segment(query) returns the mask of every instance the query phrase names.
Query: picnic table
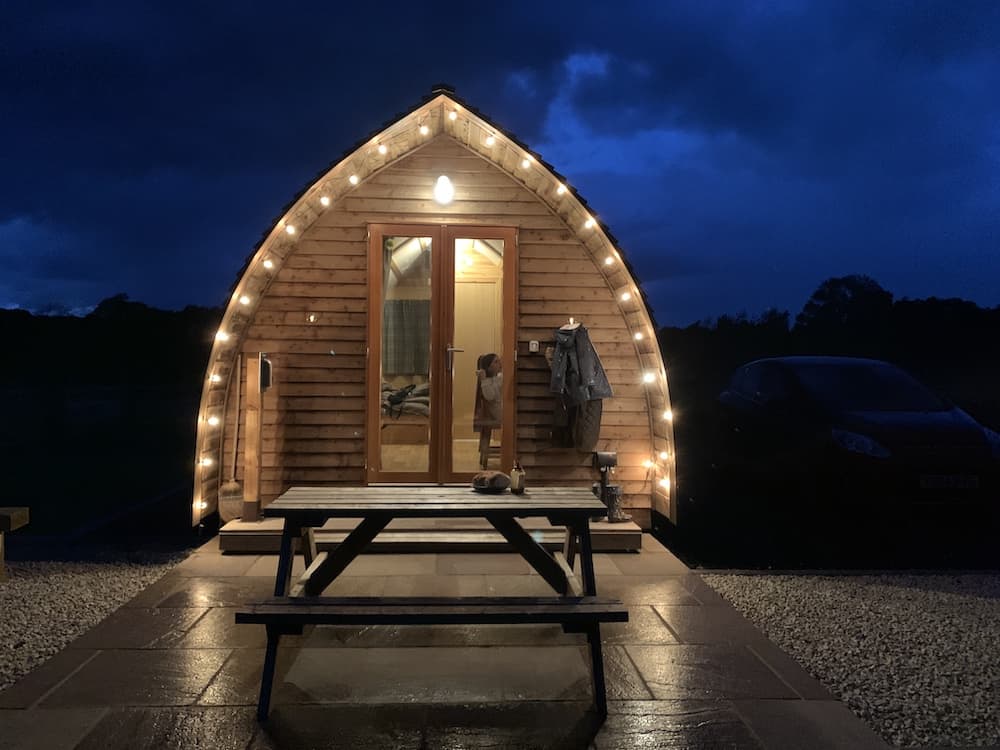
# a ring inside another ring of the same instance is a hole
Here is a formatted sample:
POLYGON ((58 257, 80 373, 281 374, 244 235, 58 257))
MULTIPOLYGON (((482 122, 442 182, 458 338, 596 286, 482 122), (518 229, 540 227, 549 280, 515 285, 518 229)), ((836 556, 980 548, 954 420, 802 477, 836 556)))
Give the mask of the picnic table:
POLYGON ((596 710, 606 715, 606 703, 599 623, 628 620, 627 610, 619 601, 597 597, 589 520, 607 514, 607 507, 587 489, 566 487, 536 487, 522 494, 481 494, 466 486, 373 485, 361 487, 292 487, 263 509, 263 515, 284 519, 273 598, 249 604, 236 614, 236 622, 265 624, 268 636, 258 709, 259 720, 267 717, 278 643, 282 634, 299 633, 306 624, 498 624, 559 623, 566 632, 585 632, 590 646, 596 710), (421 517, 484 517, 554 590, 554 597, 321 597, 322 593, 393 519, 421 517), (550 553, 521 526, 517 519, 541 516, 568 530, 563 550, 550 553), (317 552, 313 532, 331 518, 359 518, 358 525, 339 546, 329 551, 317 552), (291 581, 295 540, 300 539, 307 567, 298 581, 291 581), (580 565, 580 582, 572 571, 578 556, 580 565))

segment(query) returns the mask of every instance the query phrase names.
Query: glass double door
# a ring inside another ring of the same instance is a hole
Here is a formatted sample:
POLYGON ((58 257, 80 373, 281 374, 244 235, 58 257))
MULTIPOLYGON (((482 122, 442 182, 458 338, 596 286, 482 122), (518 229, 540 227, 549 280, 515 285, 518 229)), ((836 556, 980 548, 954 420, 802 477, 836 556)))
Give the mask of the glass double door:
POLYGON ((367 481, 372 482, 465 482, 476 472, 486 468, 509 471, 513 462, 516 274, 515 232, 510 228, 403 225, 371 225, 369 252, 369 308, 367 481))

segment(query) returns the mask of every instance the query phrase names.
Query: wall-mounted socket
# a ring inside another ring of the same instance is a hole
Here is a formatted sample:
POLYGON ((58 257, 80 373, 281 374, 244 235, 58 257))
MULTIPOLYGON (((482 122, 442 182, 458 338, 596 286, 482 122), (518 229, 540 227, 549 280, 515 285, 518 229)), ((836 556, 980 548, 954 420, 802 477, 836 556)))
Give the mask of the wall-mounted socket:
POLYGON ((531 340, 529 343, 529 352, 534 353, 539 353, 539 341, 535 340, 531 340))

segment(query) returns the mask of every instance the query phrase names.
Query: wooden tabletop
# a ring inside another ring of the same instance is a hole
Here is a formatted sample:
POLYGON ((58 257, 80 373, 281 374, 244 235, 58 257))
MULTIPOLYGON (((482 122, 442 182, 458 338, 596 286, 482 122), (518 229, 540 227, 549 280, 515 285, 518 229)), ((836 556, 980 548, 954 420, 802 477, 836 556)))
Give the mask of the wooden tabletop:
POLYGON ((456 517, 501 514, 514 517, 555 516, 598 517, 607 514, 607 508, 589 489, 568 487, 532 487, 522 495, 478 493, 467 486, 394 486, 375 485, 351 487, 292 487, 263 509, 263 515, 272 517, 322 516, 326 518, 367 516, 382 513, 396 517, 456 517))

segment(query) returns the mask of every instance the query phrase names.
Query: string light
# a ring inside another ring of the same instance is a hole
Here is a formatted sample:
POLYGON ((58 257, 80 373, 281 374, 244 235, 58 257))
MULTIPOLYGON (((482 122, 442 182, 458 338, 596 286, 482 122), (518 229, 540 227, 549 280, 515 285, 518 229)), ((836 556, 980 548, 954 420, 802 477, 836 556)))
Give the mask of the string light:
POLYGON ((672 410, 668 409, 663 412, 663 420, 672 422, 673 418, 673 415, 672 410))
POLYGON ((200 465, 204 467, 212 466, 213 462, 212 458, 208 457, 203 457, 200 461, 200 465))
POLYGON ((670 486, 670 479, 666 477, 660 479, 658 483, 660 487, 665 488, 663 489, 669 490, 670 486))
POLYGON ((585 228, 589 229, 593 227, 595 225, 595 221, 592 217, 588 217, 584 224, 585 228))
POLYGON ((201 501, 194 503, 194 507, 199 510, 204 510, 208 508, 208 503, 204 501, 201 501))
POLYGON ((379 144, 377 149, 379 154, 381 155, 385 155, 386 154, 388 150, 386 145, 384 144, 379 144))
POLYGON ((426 125, 421 125, 419 129, 420 134, 425 136, 429 134, 430 130, 428 126, 426 125))
POLYGON ((239 301, 242 305, 246 306, 250 304, 251 303, 251 299, 248 295, 244 295, 240 296, 239 301))
POLYGON ((659 454, 659 458, 664 461, 668 460, 670 454, 666 451, 661 451, 659 454))
POLYGON ((213 373, 212 375, 211 373, 209 380, 213 383, 217 383, 221 382, 222 378, 221 375, 217 374, 218 373, 213 373))
POLYGON ((218 417, 213 415, 214 416, 209 417, 207 421, 210 426, 217 426, 220 422, 219 418, 218 417))
POLYGON ((488 147, 493 147, 495 144, 495 139, 494 135, 491 134, 486 137, 485 142, 488 147))
POLYGON ((457 111, 453 110, 451 111, 450 111, 448 116, 451 121, 455 121, 456 120, 458 115, 457 111))
POLYGON ((646 459, 642 464, 644 468, 649 469, 653 467, 654 463, 651 459, 646 459))
POLYGON ((264 268, 269 270, 273 269, 274 265, 273 261, 270 259, 264 259, 263 264, 264 268))
POLYGON ((637 341, 641 341, 644 337, 644 334, 641 332, 636 332, 634 335, 634 339, 637 341))
POLYGON ((654 382, 656 378, 655 374, 651 371, 648 371, 643 374, 642 379, 643 382, 648 384, 654 382))
POLYGON ((626 302, 630 300, 632 296, 630 292, 626 291, 627 292, 623 292, 620 296, 621 301, 626 302))
POLYGON ((526 155, 523 159, 521 163, 521 167, 526 169, 532 165, 533 159, 530 155, 526 155))
POLYGON ((295 226, 291 225, 286 225, 285 229, 286 233, 290 235, 294 235, 296 231, 296 230, 295 226))
POLYGON ((567 189, 565 185, 561 183, 559 183, 557 187, 556 191, 558 195, 562 195, 566 193, 567 189))
POLYGON ((604 262, 606 266, 612 266, 614 262, 614 258, 610 255, 605 258, 604 262))
POLYGON ((324 195, 320 197, 320 202, 322 206, 327 207, 330 205, 331 201, 329 197, 324 195))
POLYGON ((357 185, 359 182, 359 178, 356 174, 352 174, 349 178, 349 181, 351 185, 357 185))
POLYGON ((229 334, 222 330, 218 330, 215 336, 216 340, 221 341, 219 342, 224 342, 228 341, 230 337, 229 334))

